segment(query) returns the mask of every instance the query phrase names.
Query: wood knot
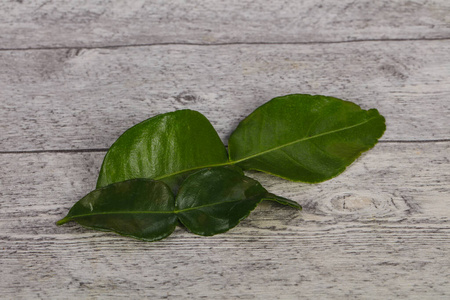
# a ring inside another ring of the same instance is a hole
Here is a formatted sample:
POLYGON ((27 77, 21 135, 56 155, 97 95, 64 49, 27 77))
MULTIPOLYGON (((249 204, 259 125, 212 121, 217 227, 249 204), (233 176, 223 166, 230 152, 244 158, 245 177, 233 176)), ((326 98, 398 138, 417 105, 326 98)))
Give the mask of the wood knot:
POLYGON ((182 104, 193 103, 202 102, 203 100, 202 98, 194 94, 192 94, 188 92, 183 92, 178 95, 174 97, 176 101, 182 104))
POLYGON ((359 191, 355 192, 343 192, 332 196, 329 200, 317 205, 316 212, 326 215, 332 215, 337 218, 350 219, 367 219, 391 217, 402 217, 410 213, 411 213, 411 208, 403 197, 393 194, 384 193, 380 192, 375 194, 368 191, 359 191))
POLYGON ((343 193, 345 194, 338 195, 334 197, 330 200, 331 205, 334 210, 345 212, 352 212, 359 211, 367 209, 375 209, 382 204, 375 199, 371 197, 365 195, 361 195, 349 193, 343 193))

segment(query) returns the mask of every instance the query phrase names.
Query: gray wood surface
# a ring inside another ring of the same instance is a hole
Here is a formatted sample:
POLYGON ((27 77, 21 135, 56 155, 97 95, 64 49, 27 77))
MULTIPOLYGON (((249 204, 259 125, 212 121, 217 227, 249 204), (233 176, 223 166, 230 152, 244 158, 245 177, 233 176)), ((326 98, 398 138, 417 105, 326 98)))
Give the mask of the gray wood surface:
POLYGON ((450 232, 448 210, 448 188, 450 163, 443 158, 450 150, 450 142, 415 144, 391 143, 379 144, 340 176, 330 181, 315 185, 293 183, 258 173, 250 173, 271 191, 298 201, 305 208, 302 213, 269 203, 261 205, 241 224, 227 233, 208 238, 195 236, 180 228, 166 240, 154 243, 146 243, 110 234, 94 232, 75 225, 56 227, 53 223, 66 213, 75 200, 93 188, 103 153, 74 153, 4 154, 3 197, 11 201, 1 204, 0 225, 4 256, 2 260, 2 287, 5 294, 26 298, 32 295, 44 298, 56 298, 63 291, 73 297, 123 297, 130 293, 136 297, 177 296, 232 298, 273 298, 279 296, 321 298, 331 297, 382 298, 421 296, 436 298, 447 295, 450 282, 448 236, 450 232), (14 188, 17 183, 28 188, 14 188))
POLYGON ((4 143, 0 144, 0 151, 101 148, 109 147, 122 132, 134 124, 158 113, 187 108, 198 110, 207 116, 225 141, 238 122, 260 105, 274 97, 292 93, 326 94, 353 101, 366 108, 376 107, 387 119, 387 129, 383 140, 428 140, 445 139, 450 136, 448 101, 450 97, 450 85, 446 83, 450 77, 450 41, 410 41, 366 42, 328 45, 245 45, 195 46, 175 45, 111 49, 7 51, 0 52, 0 88, 4 97, 0 105, 4 143))
POLYGON ((61 47, 96 47, 166 43, 218 44, 225 43, 284 43, 333 42, 374 39, 435 39, 448 38, 450 31, 450 3, 446 0, 425 0, 413 1, 407 0, 383 1, 361 0, 318 0, 286 1, 280 0, 268 1, 264 0, 224 1, 181 0, 165 1, 126 1, 103 0, 63 1, 41 0, 31 1, 0 1, 0 27, 2 31, 0 49, 15 49, 61 47))
POLYGON ((33 1, 0 1, 0 299, 94 299, 117 298, 184 299, 450 299, 450 1, 278 1, 33 1), (329 181, 313 185, 291 182, 256 172, 248 172, 269 190, 298 202, 305 208, 301 213, 275 204, 263 203, 241 224, 227 233, 208 238, 195 236, 180 227, 166 240, 149 243, 86 229, 72 223, 56 228, 55 221, 64 216, 76 201, 94 188, 99 168, 107 148, 129 126, 157 114, 184 108, 199 110, 209 118, 225 143, 238 122, 257 107, 274 97, 290 93, 326 94, 353 101, 365 108, 377 107, 387 119, 387 131, 378 145, 361 157, 341 175, 329 181))

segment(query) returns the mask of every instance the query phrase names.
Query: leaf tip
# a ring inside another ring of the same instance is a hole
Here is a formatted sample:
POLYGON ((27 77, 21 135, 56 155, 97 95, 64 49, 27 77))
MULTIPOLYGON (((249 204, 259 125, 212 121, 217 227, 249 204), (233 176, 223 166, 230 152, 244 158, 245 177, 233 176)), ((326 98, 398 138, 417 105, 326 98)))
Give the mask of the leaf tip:
POLYGON ((69 218, 65 217, 66 218, 61 219, 56 222, 56 225, 59 226, 64 224, 70 221, 69 218))
POLYGON ((302 211, 302 206, 299 204, 293 201, 289 203, 286 203, 286 205, 291 207, 300 211, 302 211))
POLYGON ((296 202, 292 200, 281 197, 271 193, 269 193, 268 192, 267 197, 265 200, 273 201, 278 203, 284 205, 294 208, 298 210, 302 210, 302 206, 296 202))

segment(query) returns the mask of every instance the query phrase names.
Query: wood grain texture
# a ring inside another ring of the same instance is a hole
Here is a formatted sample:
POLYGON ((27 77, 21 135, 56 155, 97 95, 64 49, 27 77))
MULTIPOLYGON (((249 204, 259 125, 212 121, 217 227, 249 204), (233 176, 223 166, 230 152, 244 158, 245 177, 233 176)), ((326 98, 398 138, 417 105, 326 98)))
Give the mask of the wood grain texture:
POLYGON ((1 1, 0 6, 0 49, 52 47, 89 47, 165 43, 195 43, 206 44, 229 43, 268 43, 327 42, 375 39, 403 39, 450 38, 450 3, 446 0, 425 0, 415 1, 403 0, 389 1, 319 0, 287 1, 283 0, 265 1, 205 1, 199 0, 181 1, 115 1, 111 0, 81 1, 55 1, 49 0, 21 1, 1 1))
POLYGON ((210 1, 193 0, 137 1, 94 0, 90 1, 17 0, 0 3, 0 299, 102 299, 106 298, 197 299, 450 299, 450 124, 450 2, 446 0, 394 0, 210 1), (263 203, 237 227, 224 234, 208 238, 196 236, 179 227, 168 239, 154 243, 146 243, 112 234, 92 231, 73 224, 56 228, 55 223, 80 198, 93 189, 106 148, 128 127, 156 114, 186 108, 200 111, 209 118, 225 143, 240 120, 271 98, 290 93, 324 94, 353 101, 365 108, 377 107, 387 119, 387 129, 381 143, 361 157, 341 175, 329 181, 314 185, 288 182, 262 173, 249 172, 269 190, 298 202, 305 208, 301 213, 276 204, 263 203))
POLYGON ((404 41, 400 42, 371 42, 328 45, 283 45, 169 46, 138 47, 114 49, 97 49, 77 51, 67 50, 12 51, 0 53, 0 114, 2 132, 0 151, 101 148, 107 148, 128 127, 157 114, 185 108, 201 111, 210 120, 225 143, 229 135, 241 120, 259 106, 274 97, 292 93, 322 94, 354 101, 366 109, 376 107, 387 118, 387 129, 383 140, 426 140, 449 139, 450 129, 448 125, 450 88, 450 41, 404 41))
POLYGON ((169 238, 155 243, 142 242, 112 234, 92 231, 73 224, 57 228, 53 223, 65 214, 74 202, 94 187, 98 170, 104 153, 75 153, 1 154, 2 200, 0 214, 0 289, 4 298, 73 298, 112 297, 191 298, 212 297, 221 299, 240 298, 244 299, 349 298, 377 299, 381 298, 444 299, 450 294, 450 219, 448 213, 450 142, 417 144, 401 143, 379 144, 338 177, 322 184, 313 185, 294 183, 259 173, 250 173, 272 192, 291 198, 304 206, 304 211, 300 213, 285 207, 268 203, 262 204, 241 224, 227 233, 209 238, 196 236, 180 228, 169 238))

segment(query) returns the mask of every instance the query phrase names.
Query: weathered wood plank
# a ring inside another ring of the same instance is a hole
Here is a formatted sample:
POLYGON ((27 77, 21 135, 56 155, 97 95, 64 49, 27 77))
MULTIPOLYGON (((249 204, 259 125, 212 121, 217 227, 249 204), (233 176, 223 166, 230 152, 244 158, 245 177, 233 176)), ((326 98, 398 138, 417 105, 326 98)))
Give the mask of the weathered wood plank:
POLYGON ((2 154, 0 174, 1 183, 0 214, 0 290, 5 298, 45 298, 138 297, 233 298, 255 299, 296 298, 300 295, 306 298, 424 298, 443 299, 450 296, 450 220, 448 212, 450 142, 434 143, 394 143, 380 144, 361 158, 339 177, 321 184, 311 185, 289 182, 266 175, 251 173, 271 191, 298 201, 305 207, 302 213, 268 203, 262 205, 237 227, 226 233, 209 238, 199 237, 179 229, 170 237, 157 243, 147 243, 82 228, 75 224, 59 227, 53 225, 78 198, 93 189, 103 153, 2 154))
POLYGON ((0 6, 0 48, 61 47, 95 47, 99 46, 162 43, 199 43, 204 44, 245 42, 246 43, 265 42, 276 43, 342 41, 369 39, 401 39, 450 38, 450 4, 447 0, 417 1, 399 0, 395 1, 349 0, 336 1, 326 0, 285 1, 281 0, 265 1, 204 1, 200 0, 184 1, 129 1, 125 2, 108 0, 86 1, 64 1, 38 0, 36 1, 1 1, 0 6))
POLYGON ((146 244, 135 241, 118 240, 105 234, 78 233, 76 237, 64 235, 56 236, 42 234, 10 237, 2 246, 2 280, 0 284, 3 297, 18 299, 41 298, 50 299, 111 298, 115 299, 148 297, 153 299, 172 298, 195 299, 203 298, 226 299, 343 299, 448 299, 450 293, 449 258, 450 252, 448 241, 450 229, 448 225, 400 225, 339 223, 339 226, 325 225, 321 226, 307 225, 287 236, 270 229, 263 237, 258 230, 239 229, 239 235, 229 234, 225 237, 199 238, 182 233, 175 238, 155 244, 146 244))
POLYGON ((163 46, 84 50, 80 51, 64 50, 15 51, 0 52, 0 125, 2 129, 0 151, 58 149, 104 148, 109 146, 125 129, 153 115, 178 109, 188 108, 200 111, 209 118, 225 142, 239 121, 260 105, 274 97, 292 93, 324 94, 354 101, 366 108, 376 107, 387 119, 388 128, 383 140, 421 140, 448 139, 450 135, 448 123, 450 90, 450 41, 398 42, 372 42, 326 45, 285 45, 163 46))

